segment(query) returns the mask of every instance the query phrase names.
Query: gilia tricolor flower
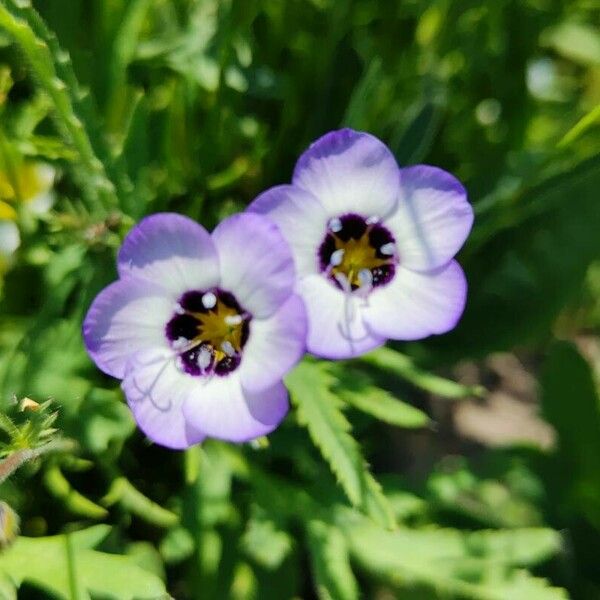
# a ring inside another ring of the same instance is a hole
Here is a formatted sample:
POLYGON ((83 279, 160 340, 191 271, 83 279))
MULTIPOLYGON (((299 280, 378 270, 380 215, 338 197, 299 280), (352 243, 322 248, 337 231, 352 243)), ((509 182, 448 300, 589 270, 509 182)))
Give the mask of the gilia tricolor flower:
POLYGON ((249 211, 266 215, 278 225, 292 248, 298 277, 297 290, 305 302, 308 319, 307 347, 310 352, 327 358, 345 358, 359 355, 384 343, 386 339, 413 340, 447 332, 455 326, 464 309, 467 287, 463 271, 453 258, 466 239, 473 222, 473 213, 464 188, 452 175, 438 168, 422 165, 400 169, 388 148, 372 135, 344 129, 326 134, 310 146, 297 162, 291 185, 277 186, 261 194, 249 207, 249 211))
POLYGON ((176 214, 156 214, 141 221, 126 237, 118 255, 119 280, 105 288, 95 299, 84 321, 83 332, 87 350, 100 369, 122 380, 122 388, 139 427, 152 441, 171 448, 184 448, 199 442, 206 436, 237 442, 249 440, 271 432, 288 412, 288 396, 281 378, 300 358, 304 350, 306 319, 302 301, 293 292, 295 275, 292 255, 278 228, 262 216, 250 214, 236 215, 225 220, 210 235, 194 221, 176 214))

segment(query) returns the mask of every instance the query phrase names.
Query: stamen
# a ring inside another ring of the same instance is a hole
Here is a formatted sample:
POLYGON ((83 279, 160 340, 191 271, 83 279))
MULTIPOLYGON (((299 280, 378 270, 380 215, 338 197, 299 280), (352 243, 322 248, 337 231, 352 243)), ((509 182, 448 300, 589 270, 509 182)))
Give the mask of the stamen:
POLYGON ((334 217, 330 219, 328 223, 328 227, 332 232, 336 233, 340 231, 343 227, 341 219, 337 217, 334 217))
POLYGON ((352 291, 351 285, 347 277, 344 273, 335 273, 334 276, 342 288, 343 291, 348 293, 352 291))
POLYGON ((212 355, 210 351, 206 348, 201 348, 197 358, 197 362, 198 366, 202 371, 209 367, 212 359, 212 355))
POLYGON ((221 343, 221 349, 227 356, 231 357, 235 355, 236 354, 234 346, 229 341, 225 341, 221 343))
POLYGON ((395 253, 395 244, 392 242, 390 242, 385 244, 380 247, 380 252, 385 255, 388 256, 393 256, 395 253))
POLYGON ((237 314, 235 315, 229 315, 225 316, 224 320, 227 325, 230 326, 236 326, 242 323, 243 319, 242 315, 237 314))
POLYGON ((360 270, 358 274, 358 278, 360 283, 360 287, 368 287, 368 288, 372 287, 373 279, 373 275, 370 269, 365 269, 360 270))
POLYGON ((217 298, 215 294, 211 292, 206 292, 202 297, 202 304, 206 309, 210 309, 214 307, 215 306, 217 302, 217 298))
POLYGON ((341 264, 343 260, 344 254, 345 253, 344 249, 339 249, 334 251, 331 255, 330 260, 330 265, 335 267, 341 264))

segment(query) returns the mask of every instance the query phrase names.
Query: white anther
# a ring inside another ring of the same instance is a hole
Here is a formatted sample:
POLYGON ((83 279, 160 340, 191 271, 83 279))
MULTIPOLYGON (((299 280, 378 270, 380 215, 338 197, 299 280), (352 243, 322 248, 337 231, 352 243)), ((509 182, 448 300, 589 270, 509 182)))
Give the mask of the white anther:
POLYGON ((331 255, 330 260, 330 265, 335 267, 341 264, 343 260, 344 254, 344 249, 339 249, 334 251, 331 255))
POLYGON ((185 314, 185 311, 183 307, 178 303, 177 303, 174 308, 174 312, 177 314, 185 314))
POLYGON ((337 217, 334 217, 330 219, 328 223, 328 227, 332 232, 336 233, 340 231, 343 227, 341 220, 337 217))
POLYGON ((209 367, 212 359, 212 355, 209 349, 205 347, 201 348, 197 358, 197 362, 198 366, 202 371, 209 367))
POLYGON ((374 215, 372 216, 371 216, 366 219, 366 223, 367 225, 371 225, 375 224, 379 222, 379 217, 374 215))
POLYGON ((241 315, 237 314, 235 315, 227 315, 224 319, 225 323, 229 326, 236 326, 242 323, 243 319, 241 315))
POLYGON ((392 242, 390 242, 385 244, 380 247, 380 252, 385 255, 388 256, 393 256, 395 253, 396 249, 395 248, 395 244, 392 242))
POLYGON ((232 343, 228 341, 224 341, 221 345, 221 349, 227 356, 231 357, 235 355, 235 349, 232 344, 232 343))
POLYGON ((217 302, 217 298, 215 294, 211 292, 208 292, 203 295, 201 300, 203 305, 206 309, 210 309, 214 307, 215 306, 217 302))
POLYGON ((370 269, 364 269, 359 270, 358 276, 361 288, 366 287, 371 287, 373 282, 373 275, 370 269))
POLYGON ((187 346, 189 344, 189 340, 184 337, 180 337, 178 338, 172 342, 172 348, 175 350, 180 350, 187 346))
POLYGON ((350 283, 347 277, 344 273, 336 273, 334 276, 337 281, 345 292, 350 292, 352 291, 350 283))

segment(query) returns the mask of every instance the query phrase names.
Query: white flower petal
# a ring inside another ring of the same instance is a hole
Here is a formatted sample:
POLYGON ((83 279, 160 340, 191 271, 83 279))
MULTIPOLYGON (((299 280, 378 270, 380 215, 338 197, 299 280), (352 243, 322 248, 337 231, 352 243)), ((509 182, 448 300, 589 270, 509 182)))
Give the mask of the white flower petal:
POLYGON ((420 339, 433 334, 443 334, 454 328, 463 312, 466 301, 467 284, 463 271, 456 261, 452 261, 447 265, 430 273, 418 273, 401 267, 397 268, 394 278, 386 285, 372 291, 369 297, 368 306, 362 311, 368 328, 378 335, 400 340, 411 340, 420 339))
POLYGON ((345 294, 322 275, 311 275, 298 282, 298 290, 305 303, 308 321, 307 348, 309 352, 322 357, 335 359, 348 358, 362 354, 384 343, 385 338, 370 331, 365 325, 363 319, 363 312, 366 300, 353 294, 345 294))
POLYGON ((393 208, 397 200, 399 183, 398 178, 398 167, 394 157, 388 148, 380 141, 372 135, 347 129, 328 133, 313 143, 297 162, 293 177, 293 184, 310 192, 321 202, 330 217, 334 217, 349 213, 356 213, 366 217, 385 217, 393 208))

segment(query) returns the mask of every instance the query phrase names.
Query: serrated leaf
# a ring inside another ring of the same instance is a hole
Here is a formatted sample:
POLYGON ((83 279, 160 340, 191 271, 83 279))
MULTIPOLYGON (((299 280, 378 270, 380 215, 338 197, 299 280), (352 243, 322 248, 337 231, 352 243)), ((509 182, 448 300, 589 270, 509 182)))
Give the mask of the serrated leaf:
POLYGON ((345 538, 339 530, 321 521, 313 520, 307 524, 307 536, 313 577, 318 595, 321 600, 358 600, 359 596, 358 586, 350 565, 348 550, 345 538))
POLYGON ((386 423, 400 427, 411 428, 421 428, 426 426, 430 421, 428 416, 422 411, 394 397, 387 391, 377 387, 371 386, 356 390, 346 389, 341 390, 340 395, 352 406, 386 423))
POLYGON ((349 433, 352 428, 340 409, 340 399, 329 390, 333 379, 316 365, 304 362, 297 367, 287 378, 293 401, 297 407, 299 421, 306 426, 313 441, 329 464, 352 504, 359 507, 363 502, 363 491, 361 481, 363 462, 357 443, 349 433))
POLYGON ((0 555, 0 574, 12 581, 17 588, 24 582, 46 591, 61 599, 72 600, 76 591, 72 588, 77 585, 79 598, 88 598, 92 595, 119 600, 155 600, 159 598, 169 598, 163 582, 155 575, 139 567, 134 558, 115 554, 109 554, 91 549, 99 543, 110 531, 110 527, 100 525, 76 533, 37 538, 20 537, 9 550, 0 555))
POLYGON ((344 528, 347 533, 352 555, 365 569, 384 578, 399 588, 408 590, 421 589, 422 598, 437 594, 476 600, 503 600, 507 598, 550 600, 566 598, 566 593, 542 580, 534 578, 519 567, 536 565, 557 553, 562 546, 558 532, 542 528, 498 531, 489 530, 469 533, 451 529, 414 530, 404 529, 393 532, 383 531, 366 522, 357 525, 356 521, 344 528))
POLYGON ((287 378, 293 401, 297 408, 299 421, 306 426, 313 441, 329 464, 351 503, 366 512, 379 522, 388 527, 394 527, 392 513, 383 494, 367 469, 358 444, 350 433, 351 426, 340 409, 340 400, 331 390, 334 380, 322 367, 314 363, 302 362, 287 378))

